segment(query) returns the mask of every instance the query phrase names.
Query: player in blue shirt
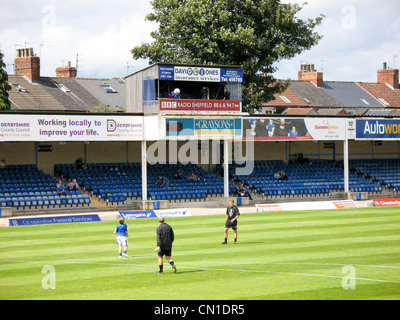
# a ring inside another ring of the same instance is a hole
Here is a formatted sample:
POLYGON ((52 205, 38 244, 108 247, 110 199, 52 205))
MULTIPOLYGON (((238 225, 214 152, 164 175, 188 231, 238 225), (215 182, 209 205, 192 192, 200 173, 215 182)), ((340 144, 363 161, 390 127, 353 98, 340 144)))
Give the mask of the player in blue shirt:
POLYGON ((298 133, 295 126, 293 126, 291 131, 289 132, 288 136, 292 136, 297 137, 298 135, 298 133))
POLYGON ((126 224, 124 223, 124 219, 120 217, 119 222, 119 223, 116 227, 114 234, 117 234, 117 238, 116 242, 119 247, 119 258, 121 258, 122 254, 122 246, 125 246, 123 256, 128 257, 127 253, 128 245, 128 228, 126 224))
POLYGON ((273 137, 275 126, 275 124, 274 124, 272 119, 270 119, 269 122, 266 127, 268 132, 268 137, 273 137))

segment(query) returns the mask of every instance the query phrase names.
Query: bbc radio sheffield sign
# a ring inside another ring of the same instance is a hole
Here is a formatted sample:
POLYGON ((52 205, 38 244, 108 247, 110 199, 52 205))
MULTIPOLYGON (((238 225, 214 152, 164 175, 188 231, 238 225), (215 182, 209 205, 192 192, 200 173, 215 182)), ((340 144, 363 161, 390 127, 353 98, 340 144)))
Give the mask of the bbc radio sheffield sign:
POLYGON ((201 67, 177 66, 163 66, 159 66, 159 80, 189 81, 206 82, 215 82, 238 83, 243 83, 243 69, 223 68, 201 67))
POLYGON ((22 115, 18 114, 14 115, 7 114, 0 117, 0 142, 23 141, 44 141, 48 142, 53 141, 135 141, 143 139, 143 118, 136 116, 114 116, 60 115, 56 114, 50 115, 22 115))
POLYGON ((400 120, 386 119, 356 119, 356 139, 362 139, 389 140, 387 139, 396 140, 400 140, 400 120))

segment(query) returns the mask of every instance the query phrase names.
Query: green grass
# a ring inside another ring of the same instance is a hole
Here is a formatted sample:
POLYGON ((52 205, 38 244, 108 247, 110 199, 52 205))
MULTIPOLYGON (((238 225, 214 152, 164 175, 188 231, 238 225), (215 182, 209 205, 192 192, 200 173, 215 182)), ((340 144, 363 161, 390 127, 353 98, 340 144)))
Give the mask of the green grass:
POLYGON ((400 299, 400 211, 398 207, 317 211, 242 214, 239 220, 239 240, 237 245, 233 245, 233 231, 229 231, 228 245, 222 245, 225 216, 220 215, 174 218, 166 219, 175 230, 175 240, 172 254, 179 271, 173 275, 170 265, 164 263, 165 275, 158 275, 157 256, 152 250, 156 247, 155 233, 158 223, 156 219, 127 220, 130 233, 128 258, 119 259, 113 231, 118 221, 49 225, 25 226, 0 228, 0 299, 156 299, 224 299, 244 300, 249 299, 400 299), (56 274, 56 289, 43 289, 42 281, 46 274, 41 272, 45 265, 54 266, 56 274), (345 290, 342 285, 344 276, 355 276, 354 280, 343 281, 355 284, 355 288, 345 290), (342 270, 347 264, 354 267, 355 275, 342 270))

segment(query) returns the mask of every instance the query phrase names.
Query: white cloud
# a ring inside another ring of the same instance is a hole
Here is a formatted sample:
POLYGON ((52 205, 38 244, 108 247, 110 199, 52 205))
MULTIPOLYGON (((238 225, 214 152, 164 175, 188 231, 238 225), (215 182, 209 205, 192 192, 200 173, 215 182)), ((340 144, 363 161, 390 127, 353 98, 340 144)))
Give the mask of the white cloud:
POLYGON ((113 2, 96 1, 90 0, 57 2, 53 1, 6 1, 4 8, 9 16, 15 17, 15 19, 0 22, 0 47, 4 54, 8 73, 13 73, 12 64, 15 58, 15 49, 23 46, 33 47, 36 54, 41 56, 41 75, 46 76, 55 76, 55 69, 70 61, 74 67, 77 55, 79 54, 78 76, 95 78, 104 77, 123 76, 144 66, 146 62, 140 61, 133 61, 130 51, 135 45, 140 45, 141 42, 151 42, 150 32, 156 28, 153 23, 145 21, 145 15, 151 11, 151 7, 148 1, 141 2, 124 0, 113 2))
MULTIPOLYGON (((278 70, 274 76, 284 79, 297 79, 297 72, 300 68, 300 64, 304 62, 315 64, 316 68, 320 70, 322 65, 324 74, 324 80, 339 81, 361 81, 372 82, 376 81, 376 71, 381 68, 382 62, 387 61, 390 66, 395 54, 400 56, 399 20, 398 15, 400 11, 400 2, 396 1, 360 0, 347 1, 349 0, 332 1, 310 0, 299 15, 302 19, 313 18, 323 13, 326 17, 322 25, 317 28, 318 33, 324 36, 318 45, 290 60, 282 61, 276 65, 278 70)), ((397 64, 400 65, 400 58, 397 64)))
MULTIPOLYGON (((1 0, 0 41, 1 49, 4 54, 8 72, 13 73, 12 64, 14 60, 16 45, 33 46, 36 54, 41 55, 41 73, 45 76, 55 76, 55 68, 70 60, 75 66, 76 55, 79 54, 78 76, 95 78, 119 76, 134 72, 146 65, 146 61, 133 61, 129 50, 136 45, 151 41, 150 32, 156 28, 155 24, 145 21, 145 16, 152 11, 150 0, 139 1, 125 0, 110 2, 91 0, 72 0, 66 1, 44 0, 1 0)), ((324 36, 318 45, 288 61, 282 61, 277 64, 278 69, 275 76, 282 79, 296 79, 301 62, 313 63, 318 70, 323 66, 324 80, 363 81, 376 81, 376 70, 380 68, 383 62, 387 60, 389 67, 394 64, 394 56, 398 55, 396 67, 400 66, 400 20, 397 15, 400 10, 400 1, 356 0, 340 0, 336 1, 316 0, 310 0, 299 13, 299 17, 303 19, 314 18, 323 13, 326 17, 323 24, 316 29, 324 36)), ((302 5, 304 1, 288 1, 281 2, 297 2, 302 5)))

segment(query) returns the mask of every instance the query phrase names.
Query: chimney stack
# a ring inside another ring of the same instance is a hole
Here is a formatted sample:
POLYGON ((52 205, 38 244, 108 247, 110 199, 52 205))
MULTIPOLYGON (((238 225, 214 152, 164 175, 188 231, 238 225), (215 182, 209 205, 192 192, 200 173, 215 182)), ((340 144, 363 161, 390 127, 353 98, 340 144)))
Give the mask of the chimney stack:
POLYGON ((15 75, 25 75, 32 82, 40 82, 40 58, 33 54, 33 48, 25 48, 16 50, 15 69, 15 75))
POLYGON ((389 85, 393 88, 395 89, 399 89, 399 69, 395 69, 387 68, 387 64, 385 61, 383 64, 383 69, 377 71, 377 82, 380 83, 384 83, 389 85))
POLYGON ((299 72, 298 73, 298 80, 310 81, 314 83, 317 87, 322 87, 323 85, 323 73, 321 72, 317 72, 316 68, 315 70, 314 68, 314 64, 302 64, 299 72))
POLYGON ((56 77, 59 78, 75 78, 77 74, 77 70, 75 67, 71 67, 71 63, 72 62, 68 61, 68 66, 66 67, 60 67, 56 68, 56 77))

